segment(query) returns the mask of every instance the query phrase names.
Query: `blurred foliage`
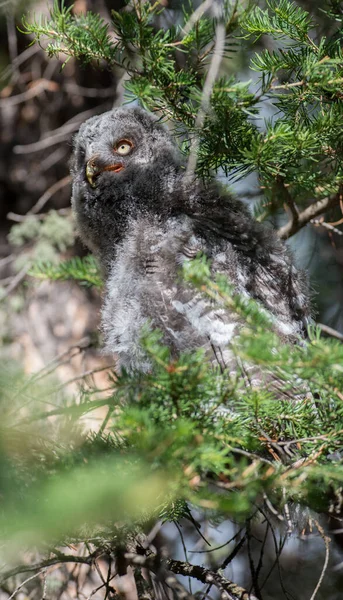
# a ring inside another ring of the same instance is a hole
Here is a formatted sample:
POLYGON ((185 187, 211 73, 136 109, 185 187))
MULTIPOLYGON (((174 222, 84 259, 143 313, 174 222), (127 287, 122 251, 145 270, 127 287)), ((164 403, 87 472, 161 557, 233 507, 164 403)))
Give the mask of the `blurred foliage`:
POLYGON ((69 248, 74 245, 75 237, 74 225, 70 218, 59 215, 57 211, 52 210, 43 217, 28 214, 22 222, 12 226, 11 230, 8 236, 9 242, 15 247, 19 247, 26 246, 26 252, 20 255, 16 261, 17 267, 22 268, 27 261, 35 263, 44 261, 57 263, 60 259, 60 253, 64 252, 69 248), (27 252, 27 245, 30 244, 30 251, 27 252))
MULTIPOLYGON (((218 305, 235 310, 246 321, 242 334, 232 349, 244 364, 254 364, 262 371, 265 384, 262 389, 246 385, 243 372, 231 377, 216 372, 204 359, 202 351, 185 353, 176 360, 171 358, 169 349, 160 344, 159 332, 146 332, 143 341, 153 363, 152 373, 116 374, 109 397, 96 399, 84 389, 80 400, 64 399, 64 406, 48 411, 37 410, 37 393, 32 393, 30 383, 10 385, 4 372, 0 383, 6 408, 2 428, 2 441, 8 434, 25 436, 26 429, 55 419, 52 438, 44 439, 35 434, 35 445, 23 448, 10 444, 11 452, 3 447, 12 464, 6 470, 11 489, 18 478, 18 463, 26 479, 24 497, 4 503, 1 529, 18 544, 29 543, 56 539, 60 541, 86 523, 95 532, 99 523, 114 518, 116 523, 124 518, 135 528, 141 511, 145 520, 167 512, 169 520, 180 519, 180 504, 169 504, 175 498, 199 507, 206 507, 237 519, 247 518, 264 493, 281 514, 286 501, 296 501, 317 510, 334 511, 343 478, 343 467, 340 453, 343 442, 343 406, 341 393, 343 378, 343 345, 336 341, 321 340, 319 331, 312 331, 309 343, 291 348, 284 345, 270 330, 268 318, 254 301, 235 295, 227 282, 221 277, 213 282, 208 265, 199 259, 186 268, 185 277, 218 305), (108 406, 108 413, 96 437, 79 432, 79 417, 100 406, 108 406), (31 406, 23 402, 24 415, 14 407, 29 396, 31 406), (277 391, 272 384, 276 379, 279 385, 277 391), (153 498, 153 509, 146 510, 153 498)), ((5 499, 9 491, 5 485, 3 492, 5 499)), ((31 383, 37 385, 37 374, 31 383)))
POLYGON ((99 267, 94 257, 90 255, 84 258, 76 257, 67 261, 60 262, 56 265, 45 261, 37 262, 30 269, 29 274, 39 279, 48 279, 53 281, 62 280, 75 280, 84 285, 89 286, 102 287, 102 281, 99 267))

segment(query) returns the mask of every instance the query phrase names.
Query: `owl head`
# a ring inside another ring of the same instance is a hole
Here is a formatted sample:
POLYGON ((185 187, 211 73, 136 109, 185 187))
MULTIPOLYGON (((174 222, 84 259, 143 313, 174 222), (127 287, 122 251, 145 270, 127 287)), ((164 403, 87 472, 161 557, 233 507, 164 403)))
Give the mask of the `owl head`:
POLYGON ((101 252, 111 244, 115 245, 125 232, 131 220, 139 214, 161 215, 172 208, 166 199, 175 185, 182 171, 182 160, 179 152, 168 132, 154 116, 136 106, 135 108, 118 108, 91 118, 83 123, 74 139, 71 172, 73 180, 72 203, 81 235, 86 244, 95 252, 101 252))

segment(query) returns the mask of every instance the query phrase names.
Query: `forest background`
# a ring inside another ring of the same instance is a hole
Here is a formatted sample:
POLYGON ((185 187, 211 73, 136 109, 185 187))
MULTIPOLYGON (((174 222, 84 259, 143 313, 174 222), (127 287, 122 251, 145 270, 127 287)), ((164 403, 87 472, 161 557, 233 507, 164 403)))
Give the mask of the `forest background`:
POLYGON ((343 254, 342 250, 343 10, 340 2, 258 2, 151 3, 77 0, 74 5, 3 3, 1 7, 0 287, 1 363, 0 485, 2 502, 0 564, 1 598, 173 598, 252 598, 339 599, 343 592, 341 541, 342 465, 343 254), (128 101, 138 102, 163 117, 185 153, 194 157, 199 178, 213 173, 248 205, 260 221, 276 228, 294 251, 297 265, 309 272, 314 306, 314 322, 307 347, 283 348, 268 330, 268 323, 255 305, 241 302, 222 281, 212 282, 203 263, 184 276, 217 301, 234 307, 247 320, 237 353, 277 373, 286 391, 293 380, 300 389, 300 401, 283 404, 267 392, 244 391, 238 382, 219 377, 203 365, 202 355, 185 355, 175 364, 154 335, 145 341, 156 367, 153 376, 116 376, 113 357, 103 357, 98 330, 102 282, 96 263, 78 241, 70 209, 70 177, 68 167, 72 136, 85 119, 128 101), (230 422, 208 406, 235 408, 230 422), (316 411, 306 395, 304 389, 316 399, 316 411))

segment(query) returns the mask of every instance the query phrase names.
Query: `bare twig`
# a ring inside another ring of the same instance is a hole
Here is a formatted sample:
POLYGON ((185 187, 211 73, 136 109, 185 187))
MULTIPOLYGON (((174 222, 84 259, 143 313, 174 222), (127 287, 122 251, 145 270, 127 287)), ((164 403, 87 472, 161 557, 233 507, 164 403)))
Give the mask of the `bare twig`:
POLYGON ((103 108, 107 106, 107 104, 101 104, 94 108, 80 113, 49 134, 49 136, 30 144, 20 145, 14 146, 13 151, 16 154, 23 154, 41 151, 45 149, 61 142, 69 138, 71 134, 77 130, 82 122, 89 117, 102 112, 103 108))
POLYGON ((110 369, 114 369, 116 365, 115 364, 111 364, 86 371, 66 381, 56 388, 58 390, 62 389, 68 385, 77 382, 77 381, 85 379, 86 377, 94 375, 96 373, 104 371, 110 369))
POLYGON ((1 296, 0 301, 2 301, 10 295, 23 280, 25 277, 30 267, 30 264, 26 264, 17 274, 17 275, 13 277, 11 284, 7 287, 3 295, 1 296))
POLYGON ((326 551, 325 554, 325 558, 324 563, 318 582, 314 591, 312 595, 311 596, 310 600, 314 600, 321 585, 327 569, 328 565, 330 552, 329 545, 331 541, 330 537, 326 536, 324 531, 323 529, 317 521, 315 521, 316 525, 321 536, 324 542, 326 551))
POLYGON ((59 552, 55 558, 50 558, 34 564, 29 565, 27 564, 21 564, 14 568, 0 574, 0 584, 1 584, 8 579, 13 577, 19 574, 31 572, 41 571, 47 567, 60 564, 71 563, 77 563, 89 565, 91 566, 93 563, 95 555, 93 554, 86 557, 70 555, 66 555, 59 552))
POLYGON ((11 106, 17 105, 27 101, 39 95, 44 91, 58 91, 58 84, 54 82, 46 80, 41 79, 28 89, 24 92, 7 98, 0 99, 0 107, 11 106))
POLYGON ((115 96, 115 90, 112 88, 91 88, 83 87, 79 85, 74 82, 68 82, 64 84, 64 88, 68 93, 73 94, 80 96, 92 98, 107 98, 115 96))
POLYGON ((23 222, 26 220, 27 216, 26 214, 24 215, 20 215, 12 212, 8 212, 10 213, 7 213, 6 218, 11 221, 17 222, 18 223, 23 222))
POLYGON ((210 65, 203 88, 201 103, 195 122, 195 134, 192 140, 190 148, 190 152, 185 176, 190 179, 194 175, 196 167, 198 150, 200 142, 199 137, 199 132, 203 126, 205 119, 210 107, 210 100, 214 84, 217 77, 224 52, 225 47, 226 31, 224 22, 219 22, 216 28, 216 40, 210 65))
POLYGON ((33 143, 22 145, 18 145, 14 146, 13 151, 16 154, 23 154, 37 152, 45 149, 62 142, 68 139, 72 133, 76 131, 81 123, 81 118, 80 121, 75 123, 66 124, 55 130, 55 132, 48 137, 33 143))
POLYGON ((322 214, 332 207, 339 205, 341 194, 337 192, 337 194, 322 199, 315 202, 298 214, 298 218, 297 221, 291 220, 277 231, 278 237, 281 239, 287 239, 296 233, 313 219, 322 214))
POLYGON ((147 568, 156 574, 160 573, 162 568, 187 577, 192 577, 205 584, 211 583, 220 590, 222 599, 233 600, 258 600, 255 596, 250 594, 244 589, 215 571, 203 567, 198 565, 193 565, 189 563, 172 559, 162 559, 153 552, 147 556, 129 553, 124 555, 128 563, 133 566, 139 566, 147 568))
POLYGON ((282 178, 279 178, 277 186, 280 195, 284 203, 285 210, 289 213, 290 217, 290 222, 293 229, 297 229, 298 225, 299 217, 299 212, 297 207, 290 193, 287 185, 282 178))
POLYGON ((141 569, 137 568, 138 569, 134 569, 134 575, 137 593, 139 600, 154 600, 155 596, 152 586, 146 581, 142 574, 141 569))
MULTIPOLYGON (((201 18, 206 11, 214 5, 214 0, 206 0, 201 4, 197 8, 191 15, 184 27, 182 28, 183 36, 186 37, 190 32, 194 26, 201 18)), ((181 41, 180 43, 182 43, 182 39, 181 41)))
POLYGON ((106 586, 106 582, 104 583, 100 583, 102 584, 92 590, 90 594, 88 595, 86 600, 91 600, 92 597, 101 589, 106 586))
POLYGON ((343 334, 333 328, 321 323, 317 323, 318 327, 325 333, 330 336, 335 338, 343 342, 343 334))
POLYGON ((1 259, 0 260, 0 268, 9 264, 15 260, 16 256, 12 254, 10 255, 5 257, 1 259))
POLYGON ((261 462, 270 466, 272 466, 272 462, 269 460, 262 457, 257 454, 243 450, 244 449, 230 447, 230 451, 234 453, 234 454, 238 454, 244 456, 245 456, 253 460, 258 460, 261 462))
POLYGON ((8 45, 10 60, 12 64, 15 61, 18 55, 18 51, 17 34, 14 16, 12 12, 12 14, 7 15, 6 22, 7 20, 7 31, 8 45))
POLYGON ((40 600, 46 600, 47 586, 47 569, 45 569, 42 571, 43 579, 43 588, 42 599, 40 600))
POLYGON ((334 233, 340 236, 343 236, 343 231, 339 230, 333 224, 325 222, 322 217, 321 219, 311 219, 311 224, 318 227, 322 227, 333 233, 334 233))
POLYGON ((56 182, 51 186, 45 192, 39 199, 33 207, 28 211, 27 215, 31 215, 40 212, 45 205, 54 195, 57 192, 64 187, 68 185, 71 181, 71 177, 72 176, 68 175, 56 182))
POLYGON ((263 493, 263 498, 268 509, 278 520, 282 522, 284 521, 284 517, 280 514, 278 510, 275 509, 275 508, 269 499, 266 493, 263 493))
POLYGON ((22 64, 31 58, 36 54, 43 51, 37 46, 30 46, 15 58, 2 72, 0 76, 0 82, 8 78, 9 74, 19 67, 22 64))
POLYGON ((238 537, 241 533, 242 529, 238 529, 240 530, 232 536, 228 541, 221 545, 216 547, 204 550, 189 550, 189 553, 203 554, 203 553, 207 554, 218 551, 220 549, 221 549, 227 545, 228 545, 238 537))
POLYGON ((60 160, 62 160, 67 153, 68 150, 67 147, 59 147, 51 152, 46 158, 42 160, 39 166, 39 170, 40 172, 44 172, 48 170, 52 167, 56 165, 60 160))
POLYGON ((174 574, 168 574, 168 575, 165 580, 165 582, 169 588, 170 588, 176 593, 176 597, 180 600, 195 600, 195 597, 185 589, 185 588, 177 579, 174 574))
MULTIPOLYGON (((18 223, 24 222, 30 215, 29 213, 22 215, 16 214, 18 213, 9 212, 6 216, 7 219, 18 223)), ((62 209, 55 210, 56 213, 62 216, 68 216, 72 213, 70 208, 64 208, 62 209)), ((50 213, 46 212, 48 213, 43 213, 35 215, 34 215, 37 219, 42 220, 46 219, 50 213)))
POLYGON ((29 582, 35 578, 42 574, 46 571, 46 568, 40 571, 39 571, 33 575, 26 579, 19 585, 17 587, 13 592, 8 599, 8 600, 12 600, 17 593, 29 582))
POLYGON ((2 0, 0 3, 0 9, 4 9, 8 5, 12 3, 12 0, 2 0))

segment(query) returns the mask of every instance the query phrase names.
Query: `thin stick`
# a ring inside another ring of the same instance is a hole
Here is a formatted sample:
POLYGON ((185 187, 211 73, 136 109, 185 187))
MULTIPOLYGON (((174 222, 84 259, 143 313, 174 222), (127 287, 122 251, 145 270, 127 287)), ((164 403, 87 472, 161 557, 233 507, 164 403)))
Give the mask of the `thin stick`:
MULTIPOLYGON (((40 570, 44 570, 45 568, 50 566, 68 563, 77 563, 89 565, 92 565, 94 560, 94 554, 85 557, 69 555, 58 553, 56 558, 51 558, 32 565, 22 564, 1 574, 0 575, 0 584, 2 584, 5 580, 15 576, 22 573, 35 571, 40 570)), ((38 574, 36 572, 35 576, 38 574)))
MULTIPOLYGON (((201 4, 200 4, 197 8, 191 15, 189 19, 183 28, 182 27, 183 36, 186 37, 190 32, 196 23, 196 22, 200 20, 203 15, 213 4, 213 0, 206 0, 201 4)), ((182 41, 178 43, 182 43, 182 41)))
POLYGON ((343 232, 330 223, 327 223, 321 219, 313 219, 309 222, 315 226, 318 227, 322 227, 330 231, 331 232, 335 233, 340 236, 343 236, 343 232))
POLYGON ((7 20, 7 29, 8 45, 10 60, 12 64, 18 56, 18 50, 17 35, 14 17, 12 13, 11 15, 7 15, 6 22, 7 20))
POLYGON ((47 202, 54 196, 56 192, 68 185, 71 181, 71 177, 72 176, 68 175, 56 182, 46 190, 44 194, 43 194, 32 208, 28 211, 27 215, 31 215, 40 212, 47 202))
POLYGON ((277 234, 280 239, 287 239, 296 233, 314 218, 322 214, 332 207, 339 205, 341 193, 336 194, 317 201, 298 214, 298 218, 296 223, 292 220, 278 230, 277 234))
POLYGON ((49 136, 36 142, 24 145, 18 145, 14 146, 13 151, 16 154, 23 154, 41 151, 45 149, 61 142, 66 139, 68 139, 73 132, 77 130, 82 122, 89 117, 102 112, 103 108, 107 106, 107 103, 98 106, 94 109, 91 109, 80 113, 65 123, 60 127, 51 132, 49 136))
POLYGON ((336 330, 326 325, 321 323, 317 323, 318 327, 325 333, 330 336, 335 338, 343 342, 343 334, 336 330))
POLYGON ((39 95, 44 91, 57 91, 58 86, 52 82, 42 79, 33 86, 24 92, 16 95, 5 98, 0 100, 0 107, 12 106, 20 104, 29 100, 39 95))
POLYGON ((192 178, 195 172, 197 160, 197 156, 200 142, 199 137, 199 130, 203 127, 206 115, 208 113, 210 106, 210 100, 214 84, 218 74, 224 51, 225 46, 226 30, 223 21, 216 26, 216 39, 210 66, 206 78, 202 94, 201 104, 195 121, 195 135, 191 143, 189 158, 185 175, 186 178, 192 178))
POLYGON ((2 301, 6 298, 12 293, 25 277, 30 267, 30 264, 26 264, 13 279, 11 284, 7 287, 3 295, 1 296, 0 301, 2 301))
POLYGON ((43 570, 36 573, 25 580, 19 585, 9 597, 7 600, 12 600, 17 593, 29 582, 35 578, 42 574, 47 570, 45 569, 43 569, 43 570))
POLYGON ((76 382, 94 374, 100 372, 110 369, 114 369, 116 365, 115 364, 111 364, 106 366, 100 367, 90 370, 84 372, 66 381, 56 388, 57 390, 58 391, 68 385, 72 383, 76 382))
POLYGON ((329 549, 329 545, 331 541, 329 537, 325 535, 323 528, 321 527, 317 521, 315 521, 317 527, 325 544, 325 548, 326 550, 325 554, 325 558, 321 574, 320 575, 318 582, 314 591, 312 595, 311 596, 310 600, 314 600, 321 585, 327 569, 328 565, 330 552, 329 549))
POLYGON ((125 555, 127 562, 133 566, 138 566, 145 567, 153 572, 161 573, 161 567, 178 574, 194 578, 206 584, 211 583, 219 589, 221 593, 221 597, 233 600, 237 600, 243 598, 247 600, 257 600, 256 596, 250 594, 244 589, 217 572, 198 565, 193 565, 189 563, 172 559, 162 559, 157 555, 152 553, 147 556, 129 553, 125 555))

